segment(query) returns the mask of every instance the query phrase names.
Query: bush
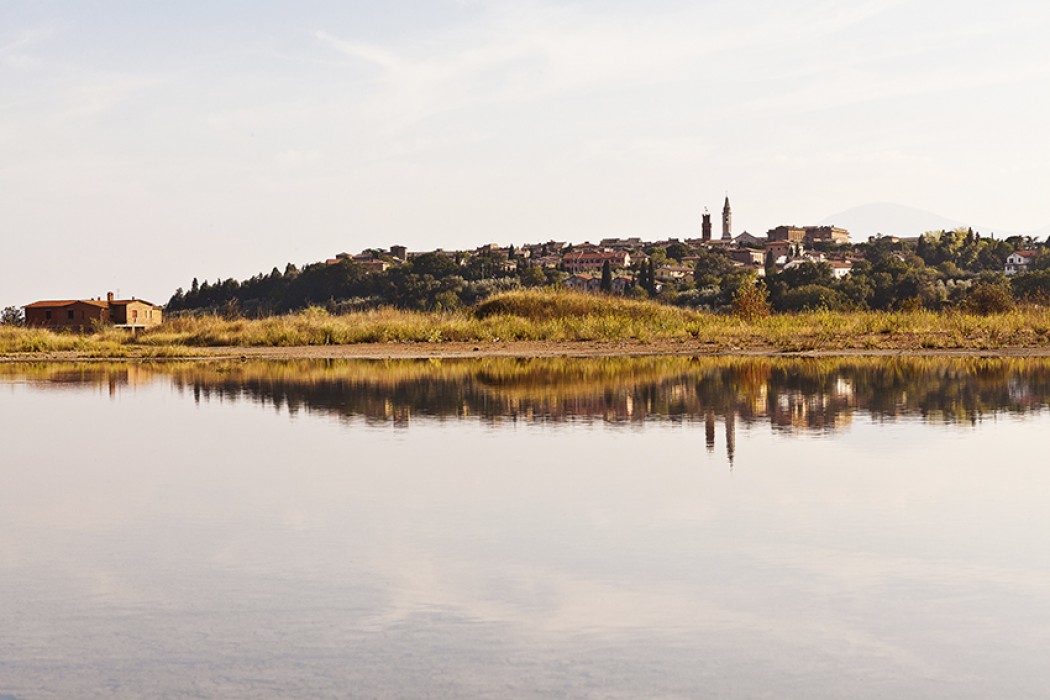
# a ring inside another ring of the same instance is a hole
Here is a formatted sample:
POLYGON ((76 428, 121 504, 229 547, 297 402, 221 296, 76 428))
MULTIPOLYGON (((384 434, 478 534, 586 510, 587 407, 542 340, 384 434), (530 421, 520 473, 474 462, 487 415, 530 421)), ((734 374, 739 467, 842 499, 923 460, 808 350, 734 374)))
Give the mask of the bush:
POLYGON ((13 306, 9 306, 0 311, 0 325, 15 326, 19 326, 23 325, 24 320, 21 308, 13 306))
POLYGON ((732 311, 733 315, 749 323, 769 316, 771 311, 768 295, 768 291, 762 281, 756 281, 752 284, 745 284, 739 288, 733 298, 732 305, 732 311))
POLYGON ((781 298, 781 310, 788 311, 837 310, 843 310, 849 308, 849 303, 845 296, 836 290, 816 284, 809 284, 785 291, 781 298))
POLYGON ((982 282, 975 285, 963 301, 963 308, 967 311, 978 314, 987 315, 1011 311, 1015 306, 1014 299, 1007 285, 990 282, 982 282))
POLYGON ((1012 276, 1011 285, 1013 294, 1018 298, 1041 303, 1050 297, 1050 270, 1037 270, 1012 276))

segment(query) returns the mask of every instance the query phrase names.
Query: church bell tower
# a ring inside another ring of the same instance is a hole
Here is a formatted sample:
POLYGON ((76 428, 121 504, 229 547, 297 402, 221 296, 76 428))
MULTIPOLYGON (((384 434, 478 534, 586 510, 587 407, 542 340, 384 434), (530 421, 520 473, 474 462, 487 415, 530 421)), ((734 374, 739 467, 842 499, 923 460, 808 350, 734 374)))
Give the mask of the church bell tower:
POLYGON ((728 241, 732 239, 731 231, 732 227, 731 223, 732 219, 731 209, 728 195, 726 195, 725 202, 722 214, 722 241, 728 241))

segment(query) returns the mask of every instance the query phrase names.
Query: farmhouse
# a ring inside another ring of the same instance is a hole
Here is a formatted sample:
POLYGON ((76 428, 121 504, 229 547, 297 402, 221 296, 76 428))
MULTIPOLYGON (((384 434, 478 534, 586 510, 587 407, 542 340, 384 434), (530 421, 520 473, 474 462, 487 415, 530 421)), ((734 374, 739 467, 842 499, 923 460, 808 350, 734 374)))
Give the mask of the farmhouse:
POLYGON ((1007 257, 1004 269, 1005 274, 1009 275, 1026 272, 1033 261, 1037 258, 1038 252, 1034 250, 1018 250, 1007 257))
POLYGON ((160 324, 162 320, 162 308, 146 301, 137 299, 116 300, 110 292, 105 300, 98 299, 76 300, 50 300, 38 301, 25 306, 25 322, 27 326, 44 328, 86 330, 102 325, 107 325, 135 329, 144 328, 160 324))

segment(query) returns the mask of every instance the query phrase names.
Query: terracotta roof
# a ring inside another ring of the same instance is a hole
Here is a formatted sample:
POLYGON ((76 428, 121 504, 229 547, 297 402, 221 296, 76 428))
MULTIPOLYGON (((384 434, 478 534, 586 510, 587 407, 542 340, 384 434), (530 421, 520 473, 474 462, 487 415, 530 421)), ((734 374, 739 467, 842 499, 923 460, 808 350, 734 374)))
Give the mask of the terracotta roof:
MULTIPOLYGON (((144 304, 150 306, 156 306, 153 304, 145 300, 141 299, 132 299, 128 300, 114 300, 108 304, 115 305, 125 305, 136 302, 144 304)), ((106 302, 102 302, 103 304, 106 302)))
POLYGON ((1038 255, 1038 251, 1034 250, 1018 250, 1014 253, 1025 257, 1035 257, 1038 255))
POLYGON ((23 308, 47 308, 62 307, 80 303, 92 305, 101 308, 106 308, 107 302, 95 300, 45 300, 35 302, 27 305, 23 308))

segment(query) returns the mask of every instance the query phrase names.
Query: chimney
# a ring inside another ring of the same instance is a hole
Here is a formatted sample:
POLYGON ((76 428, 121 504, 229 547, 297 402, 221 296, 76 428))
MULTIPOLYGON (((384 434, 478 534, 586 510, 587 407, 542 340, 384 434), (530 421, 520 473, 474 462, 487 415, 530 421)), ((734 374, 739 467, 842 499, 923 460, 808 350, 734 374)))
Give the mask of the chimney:
POLYGON ((107 295, 107 302, 112 303, 114 300, 114 296, 113 292, 108 292, 107 295))

